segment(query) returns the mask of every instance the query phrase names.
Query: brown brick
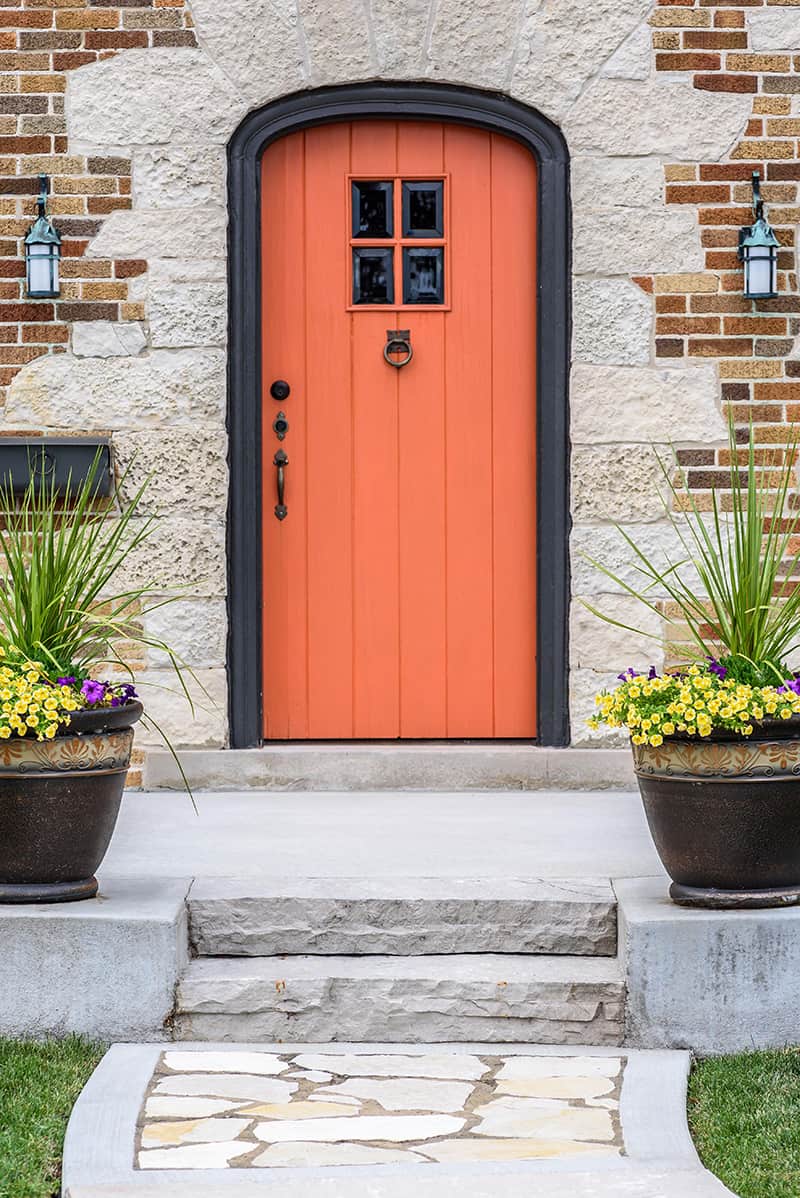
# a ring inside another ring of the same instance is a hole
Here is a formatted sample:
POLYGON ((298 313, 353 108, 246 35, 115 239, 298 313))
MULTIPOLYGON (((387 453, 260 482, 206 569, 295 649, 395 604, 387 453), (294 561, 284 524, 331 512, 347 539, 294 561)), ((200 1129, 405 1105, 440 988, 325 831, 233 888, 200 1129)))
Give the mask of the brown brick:
MULTIPOLYGON (((7 343, 16 343, 18 340, 18 326, 13 324, 0 326, 0 342, 7 343)), ((49 326, 41 326, 44 327, 51 327, 49 326)))
POLYGON ((656 320, 656 334, 676 335, 703 334, 718 334, 720 330, 720 317, 692 317, 682 316, 678 317, 660 316, 656 320))
POLYGON ((87 200, 87 210, 89 214, 106 215, 118 210, 130 210, 132 206, 132 196, 108 195, 106 196, 90 196, 87 200))
POLYGON ((123 320, 136 321, 144 320, 146 316, 145 304, 142 302, 126 302, 121 305, 121 316, 123 320))
POLYGON ((724 323, 725 333, 734 335, 743 334, 767 336, 773 335, 775 336, 786 335, 786 319, 779 317, 762 316, 738 317, 726 317, 724 323))
POLYGON ((11 177, 0 177, 0 194, 33 195, 37 195, 39 191, 39 181, 38 176, 15 176, 11 177))
POLYGON ((54 179, 54 189, 55 193, 84 195, 99 194, 109 194, 116 191, 116 178, 104 176, 85 176, 73 177, 59 176, 54 179))
POLYGON ((755 76, 718 73, 720 74, 696 74, 693 79, 694 87, 701 90, 740 93, 755 93, 758 89, 758 80, 755 76))
POLYGON ((114 266, 115 276, 119 278, 130 278, 139 276, 147 272, 148 264, 145 260, 125 259, 115 261, 114 266))
POLYGON ((788 360, 785 364, 786 373, 788 377, 800 378, 800 360, 788 360))
MULTIPOLYGON (((771 204, 785 204, 795 202, 797 195, 797 186, 791 183, 764 182, 761 186, 761 193, 764 200, 771 204)), ((743 204, 752 201, 752 194, 751 183, 736 184, 733 189, 733 201, 743 204)))
POLYGON ((750 385, 746 383, 724 383, 721 388, 722 398, 724 402, 748 402, 750 398, 750 385))
POLYGON ((684 343, 682 339, 656 339, 656 357, 661 358, 669 358, 682 357, 684 354, 684 343))
POLYGON ((25 276, 25 262, 20 258, 12 258, 8 259, 0 259, 0 277, 7 278, 20 278, 25 276))
POLYGON ((111 278, 112 262, 94 259, 70 258, 61 260, 61 274, 63 278, 111 278))
POLYGON ((69 326, 62 324, 48 323, 46 324, 28 324, 22 326, 22 340, 27 343, 32 342, 48 344, 65 343, 69 340, 69 326))
POLYGON ((733 228, 703 228, 701 231, 701 243, 704 247, 717 248, 738 246, 738 230, 733 228))
POLYGON ((52 147, 49 137, 11 137, 5 136, 0 138, 0 154, 20 154, 24 153, 31 154, 41 154, 48 153, 52 147))
POLYGON ((731 157, 735 159, 758 157, 766 161, 788 159, 795 157, 794 143, 790 141, 773 139, 744 139, 732 150, 731 157))
POLYGON ((741 265, 737 253, 732 249, 728 251, 722 250, 710 250, 706 252, 706 265, 709 270, 715 270, 719 271, 740 269, 741 265))
POLYGON ((665 164, 664 169, 665 180, 668 182, 682 182, 695 181, 697 174, 697 167, 692 164, 665 164))
POLYGON ((800 162, 787 163, 783 162, 773 162, 768 164, 767 171, 767 178, 771 180, 789 180, 800 181, 800 162))
POLYGON ((789 115, 791 111, 791 99, 787 96, 765 96, 759 95, 754 99, 753 106, 753 111, 757 113, 771 115, 789 115))
POLYGON ((756 357, 781 357, 786 355, 791 351, 793 344, 793 339, 771 339, 767 338, 761 339, 757 338, 755 342, 755 353, 756 357))
POLYGON ((64 117, 49 114, 36 116, 32 115, 21 117, 19 129, 20 134, 31 135, 66 133, 66 122, 64 117))
POLYGON ((789 55, 757 53, 729 53, 726 58, 726 69, 734 72, 781 73, 789 72, 792 66, 789 55))
POLYGON ((70 9, 55 13, 55 23, 57 29, 107 30, 119 28, 119 12, 111 10, 83 9, 70 9))
POLYGON ((683 46, 687 49, 728 50, 746 49, 748 44, 748 38, 745 31, 732 31, 726 32, 703 30, 688 30, 683 33, 683 46))
POLYGON ((677 293, 684 294, 690 292, 717 292, 717 281, 715 276, 699 272, 670 275, 660 275, 656 277, 656 293, 662 294, 667 293, 677 293))
POLYGON ((686 466, 696 466, 713 465, 715 461, 715 455, 713 451, 692 449, 693 450, 678 450, 677 454, 678 464, 686 466))
POLYGON ((764 78, 762 86, 764 92, 774 94, 792 94, 800 92, 800 76, 768 76, 764 78))
POLYGON ((689 356, 720 357, 751 356, 753 351, 753 342, 751 338, 692 338, 689 342, 689 356))
POLYGON ((32 301, 24 304, 16 303, 0 304, 0 322, 8 322, 51 321, 54 317, 54 305, 50 303, 44 303, 37 301, 32 301))
POLYGON ((675 30, 654 30, 652 34, 652 44, 654 49, 659 50, 676 50, 680 49, 681 43, 681 33, 675 30))
POLYGON ((682 313, 686 311, 686 296, 666 294, 656 296, 656 312, 660 314, 670 313, 668 314, 682 313))
POLYGON ((58 319, 65 322, 103 320, 117 320, 119 316, 119 305, 115 303, 87 302, 59 302, 57 306, 58 319))
POLYGON ((56 53, 53 56, 53 66, 55 70, 64 71, 69 71, 91 63, 97 60, 97 53, 90 51, 68 51, 70 52, 56 53))
POLYGON ((746 124, 744 135, 749 138, 756 137, 762 137, 764 134, 764 122, 760 119, 749 119, 746 124))
POLYGON ((711 16, 710 12, 693 9, 689 11, 679 7, 660 7, 650 15, 649 24, 655 27, 669 27, 673 26, 694 27, 709 27, 711 23, 711 16))
POLYGON ((12 113, 37 114, 48 113, 48 101, 46 96, 32 95, 21 96, 13 95, 0 95, 0 113, 12 113))
POLYGON ((121 300, 127 298, 128 286, 126 282, 86 282, 81 285, 81 300, 121 300))
POLYGON ((62 74, 43 74, 28 74, 19 76, 19 92, 24 93, 41 93, 62 92, 66 91, 66 77, 62 74))
POLYGON ((48 29, 52 27, 53 21, 53 12, 37 12, 31 11, 23 12, 18 10, 10 11, 4 11, 0 8, 0 27, 22 27, 48 29))
POLYGON ((19 36, 19 46, 23 51, 50 50, 61 51, 79 48, 81 43, 81 33, 69 33, 62 31, 38 31, 20 31, 19 36))
POLYGON ((752 222, 752 208, 732 206, 728 208, 701 208, 698 213, 698 218, 701 225, 707 225, 722 226, 726 225, 741 226, 752 222))
POLYGON ((660 71, 715 71, 721 69, 721 59, 719 54, 686 52, 658 52, 656 56, 656 69, 660 71))
POLYGON ((182 16, 180 12, 168 9, 157 10, 141 9, 133 9, 122 12, 123 27, 127 29, 143 30, 148 29, 176 29, 182 27, 182 16))
POLYGON ((47 352, 46 347, 29 345, 22 346, 16 345, 0 345, 0 363, 24 365, 47 352))
POLYGON ((730 187, 726 185, 708 185, 696 184, 685 186, 672 184, 666 187, 666 203, 704 204, 709 203, 727 203, 730 199, 730 187))
POLYGON ((715 12, 714 19, 714 25, 718 28, 743 28, 745 25, 745 14, 740 11, 730 11, 723 10, 715 12))
POLYGON ((198 45, 196 36, 193 30, 176 29, 172 30, 154 31, 153 36, 153 46, 157 48, 162 47, 195 47, 198 45))
POLYGON ((765 403, 775 403, 800 402, 800 383, 759 383, 754 384, 754 396, 757 401, 765 403))
POLYGON ((75 218, 65 218, 59 224, 59 229, 63 236, 86 238, 93 238, 100 230, 102 222, 98 220, 75 218))
POLYGON ((87 49, 100 50, 116 50, 148 47, 148 36, 146 32, 98 32, 87 32, 85 38, 85 45, 87 49))
POLYGON ((131 159, 123 157, 89 157, 87 161, 87 168, 90 174, 109 175, 130 175, 132 171, 131 159))

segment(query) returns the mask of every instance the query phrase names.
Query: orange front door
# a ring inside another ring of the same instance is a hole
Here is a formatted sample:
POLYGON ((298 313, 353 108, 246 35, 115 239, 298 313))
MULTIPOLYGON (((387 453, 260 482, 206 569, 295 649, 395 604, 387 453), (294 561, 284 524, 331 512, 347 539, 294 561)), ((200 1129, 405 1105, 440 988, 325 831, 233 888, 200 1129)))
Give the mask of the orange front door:
POLYGON ((467 126, 426 122, 367 120, 312 128, 285 136, 265 151, 262 170, 263 386, 263 620, 264 736, 268 739, 531 738, 536 736, 535 298, 536 164, 529 152, 511 139, 467 126), (279 508, 278 475, 283 474, 283 508, 279 508))

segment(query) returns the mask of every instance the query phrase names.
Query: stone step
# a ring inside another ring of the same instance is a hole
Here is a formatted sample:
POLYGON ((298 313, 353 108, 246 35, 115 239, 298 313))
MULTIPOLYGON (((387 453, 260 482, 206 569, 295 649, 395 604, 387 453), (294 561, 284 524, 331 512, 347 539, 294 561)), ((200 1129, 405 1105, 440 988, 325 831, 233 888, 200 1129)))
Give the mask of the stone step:
POLYGON ((616 958, 481 954, 437 956, 322 956, 246 958, 201 958, 191 962, 178 987, 174 1033, 177 1039, 228 1042, 387 1042, 432 1043, 455 1042, 619 1045, 622 1040, 624 981, 616 958))
POLYGON ((613 956, 616 952, 616 898, 608 879, 584 879, 308 878, 238 879, 198 878, 189 895, 190 940, 199 956, 268 956, 284 954, 376 954, 389 955, 456 954, 489 952, 613 956))

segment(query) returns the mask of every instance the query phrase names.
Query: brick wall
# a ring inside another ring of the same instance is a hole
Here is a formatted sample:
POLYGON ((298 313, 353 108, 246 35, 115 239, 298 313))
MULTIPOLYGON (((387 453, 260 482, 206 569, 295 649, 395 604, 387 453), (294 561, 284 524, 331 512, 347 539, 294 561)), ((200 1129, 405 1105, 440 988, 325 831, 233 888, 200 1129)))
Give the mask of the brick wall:
MULTIPOLYGON (((639 277, 636 281, 654 296, 657 359, 712 360, 718 364, 724 408, 736 413, 741 441, 747 441, 749 420, 754 422, 760 462, 766 469, 784 462, 780 446, 786 442, 788 424, 800 420, 800 362, 794 344, 800 330, 800 299, 795 257, 796 226, 800 223, 800 123, 795 98, 800 92, 800 54, 752 50, 750 25, 753 10, 794 7, 796 0, 664 0, 650 16, 657 72, 690 72, 696 90, 752 94, 752 114, 742 137, 723 161, 676 162, 665 166, 665 197, 668 205, 687 205, 696 210, 706 267, 704 273, 639 277), (759 170, 769 219, 779 237, 779 298, 752 302, 742 297, 742 269, 736 253, 740 226, 752 223, 751 173, 759 170)), ((725 449, 690 449, 678 454, 701 507, 711 507, 710 489, 724 484, 731 454, 725 449)))
POLYGON ((42 354, 62 352, 69 339, 69 322, 87 320, 138 321, 145 316, 143 304, 129 300, 129 281, 146 271, 146 263, 136 260, 103 261, 84 257, 86 247, 108 213, 131 206, 131 166, 128 157, 87 157, 69 152, 64 115, 64 95, 68 71, 128 49, 197 44, 185 0, 0 0, 0 404, 10 381, 22 366, 42 354), (34 217, 39 173, 50 175, 52 193, 48 210, 63 237, 61 298, 56 302, 26 300, 24 290, 24 237, 34 217))

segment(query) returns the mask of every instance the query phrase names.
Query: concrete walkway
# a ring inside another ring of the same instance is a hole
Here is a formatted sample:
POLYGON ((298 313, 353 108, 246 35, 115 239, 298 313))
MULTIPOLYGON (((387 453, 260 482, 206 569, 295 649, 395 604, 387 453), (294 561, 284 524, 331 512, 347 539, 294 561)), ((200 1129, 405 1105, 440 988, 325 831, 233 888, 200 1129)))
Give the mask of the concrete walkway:
POLYGON ((103 872, 113 876, 162 877, 466 877, 481 878, 651 877, 664 874, 649 836, 638 793, 605 791, 469 792, 277 792, 197 793, 197 815, 185 793, 128 793, 103 872))
POLYGON ((419 1198, 564 1198, 724 1198, 731 1193, 702 1168, 690 1139, 685 1118, 688 1053, 581 1048, 468 1045, 180 1045, 118 1045, 110 1050, 79 1099, 67 1130, 63 1198, 142 1198, 151 1191, 168 1198, 212 1198, 229 1191, 241 1198, 274 1194, 284 1198, 419 1198))

